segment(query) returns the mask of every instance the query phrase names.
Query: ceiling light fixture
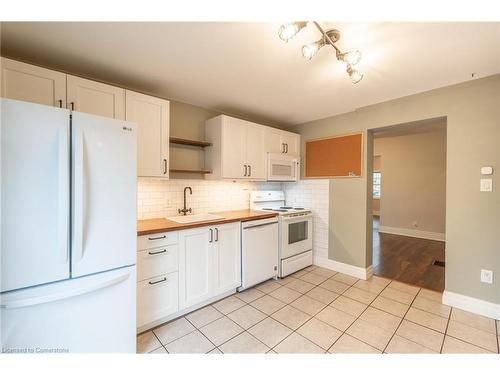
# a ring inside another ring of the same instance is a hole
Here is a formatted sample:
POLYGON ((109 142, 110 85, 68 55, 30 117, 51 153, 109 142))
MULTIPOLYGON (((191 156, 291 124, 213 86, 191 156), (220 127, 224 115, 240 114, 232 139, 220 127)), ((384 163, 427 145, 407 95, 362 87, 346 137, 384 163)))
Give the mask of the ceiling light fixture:
MULTIPOLYGON (((340 39, 340 30, 332 29, 324 31, 322 27, 315 21, 313 23, 322 35, 321 39, 313 43, 302 46, 302 55, 307 60, 311 60, 322 47, 328 44, 334 48, 337 60, 345 62, 347 65, 347 72, 353 83, 358 83, 363 77, 363 75, 351 66, 358 64, 361 58, 361 52, 357 50, 344 53, 334 44, 340 39)), ((282 25, 278 32, 279 38, 286 42, 292 38, 303 28, 307 25, 307 22, 301 21, 282 25)))

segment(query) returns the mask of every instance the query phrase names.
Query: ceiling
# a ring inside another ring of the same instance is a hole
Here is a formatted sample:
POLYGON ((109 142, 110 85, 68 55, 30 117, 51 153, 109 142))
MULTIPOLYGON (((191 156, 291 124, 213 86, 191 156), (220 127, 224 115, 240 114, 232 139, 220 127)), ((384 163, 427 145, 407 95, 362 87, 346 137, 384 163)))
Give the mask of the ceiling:
POLYGON ((363 56, 358 69, 364 73, 364 80, 353 85, 345 72, 345 64, 336 61, 331 48, 326 46, 309 62, 301 57, 301 46, 319 38, 319 32, 310 24, 286 44, 277 37, 278 24, 260 23, 175 22, 147 23, 94 23, 18 22, 1 24, 1 47, 3 55, 128 87, 222 112, 277 125, 292 125, 351 111, 357 108, 436 88, 470 80, 472 72, 478 78, 500 73, 500 23, 346 23, 323 22, 322 27, 340 29, 343 35, 337 45, 344 51, 356 49, 362 50, 363 56))

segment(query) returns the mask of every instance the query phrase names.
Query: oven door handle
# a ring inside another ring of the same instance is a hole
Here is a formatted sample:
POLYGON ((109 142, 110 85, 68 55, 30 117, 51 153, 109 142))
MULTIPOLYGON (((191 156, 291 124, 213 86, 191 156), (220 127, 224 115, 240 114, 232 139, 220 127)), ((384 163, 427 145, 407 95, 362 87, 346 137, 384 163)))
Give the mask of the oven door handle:
POLYGON ((308 214, 295 216, 284 216, 282 217, 282 221, 287 221, 285 222, 294 221, 302 221, 311 219, 313 217, 312 213, 308 214))

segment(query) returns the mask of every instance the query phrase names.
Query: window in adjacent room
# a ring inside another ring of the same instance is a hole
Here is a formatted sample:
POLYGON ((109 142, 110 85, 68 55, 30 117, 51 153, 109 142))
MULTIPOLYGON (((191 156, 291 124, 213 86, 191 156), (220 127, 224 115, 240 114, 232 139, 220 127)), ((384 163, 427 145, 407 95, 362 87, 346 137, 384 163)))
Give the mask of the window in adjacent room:
POLYGON ((381 172, 373 172, 373 198, 379 199, 380 198, 381 190, 381 172))

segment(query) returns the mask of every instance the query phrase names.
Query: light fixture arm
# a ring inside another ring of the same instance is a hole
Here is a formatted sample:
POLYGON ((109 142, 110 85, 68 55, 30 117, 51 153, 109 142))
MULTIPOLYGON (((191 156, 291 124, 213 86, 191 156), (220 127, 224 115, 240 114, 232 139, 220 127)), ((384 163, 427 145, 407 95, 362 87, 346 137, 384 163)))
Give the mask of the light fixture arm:
POLYGON ((323 36, 324 40, 334 48, 336 52, 336 56, 339 61, 340 59, 340 57, 342 54, 341 50, 335 45, 335 42, 331 40, 331 39, 328 35, 318 23, 319 22, 314 21, 313 22, 316 27, 321 33, 323 36))

